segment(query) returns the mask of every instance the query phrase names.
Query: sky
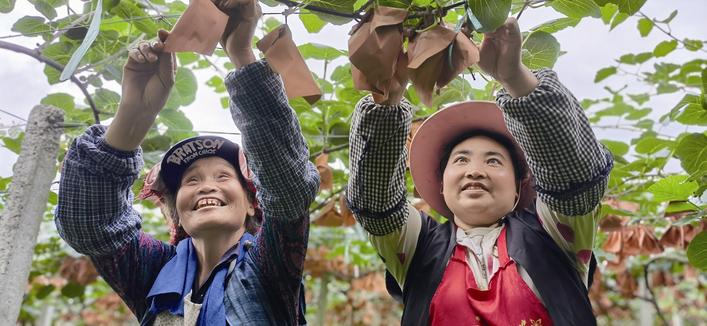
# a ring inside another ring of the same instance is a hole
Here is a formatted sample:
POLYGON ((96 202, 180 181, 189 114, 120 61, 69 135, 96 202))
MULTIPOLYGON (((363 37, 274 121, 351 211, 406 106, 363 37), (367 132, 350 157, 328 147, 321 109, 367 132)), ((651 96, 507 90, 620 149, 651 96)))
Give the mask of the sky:
MULTIPOLYGON (((611 65, 623 54, 651 51, 661 41, 667 38, 655 28, 646 38, 641 38, 636 28, 637 19, 631 18, 611 31, 600 20, 585 18, 578 26, 554 33, 566 54, 559 58, 554 68, 561 80, 579 99, 604 97, 608 95, 603 86, 609 86, 615 89, 627 84, 633 89, 641 90, 635 79, 628 77, 613 77, 598 85, 593 82, 596 72, 600 69, 611 65)), ((43 73, 44 65, 29 56, 0 49, 0 110, 6 111, 22 119, 0 112, 0 133, 10 131, 9 126, 17 125, 21 128, 31 109, 46 95, 55 92, 66 92, 75 95, 78 102, 83 101, 83 97, 77 87, 68 81, 57 85, 49 85, 43 73)), ((677 8, 678 14, 671 24, 671 32, 675 37, 707 40, 707 23, 703 14, 707 11, 707 0, 649 0, 641 10, 648 16, 663 19, 677 8)), ((182 109, 191 120, 196 131, 236 131, 228 111, 221 108, 220 101, 221 94, 215 94, 204 82, 212 75, 212 71, 195 71, 200 83, 195 102, 189 106, 182 109)), ((338 26, 328 25, 318 34, 310 34, 306 32, 297 17, 289 17, 295 43, 299 45, 310 42, 323 44, 341 49, 347 49, 347 35, 351 25, 338 26)), ((40 15, 27 1, 21 0, 16 3, 14 11, 8 14, 0 14, 0 39, 34 48, 41 38, 18 37, 2 39, 2 36, 16 34, 10 30, 16 20, 26 15, 40 15)), ((521 30, 526 30, 562 15, 548 8, 526 10, 519 21, 521 30)), ((680 94, 652 97, 648 105, 654 109, 654 116, 660 116, 669 110, 678 102, 680 94)), ((12 165, 18 157, 4 147, 0 147, 0 177, 12 176, 12 165)), ((667 56, 671 62, 681 63, 697 58, 707 58, 705 53, 679 49, 667 56)), ((597 137, 609 139, 626 136, 596 129, 597 137)), ((322 68, 319 63, 310 62, 310 70, 320 73, 322 68)), ((265 13, 282 12, 279 8, 263 7, 265 13)), ((684 132, 686 128, 682 127, 673 133, 684 132)), ((238 136, 229 136, 237 142, 238 136)), ((119 90, 117 83, 113 89, 119 90)), ((690 131, 698 130, 693 127, 690 131)))

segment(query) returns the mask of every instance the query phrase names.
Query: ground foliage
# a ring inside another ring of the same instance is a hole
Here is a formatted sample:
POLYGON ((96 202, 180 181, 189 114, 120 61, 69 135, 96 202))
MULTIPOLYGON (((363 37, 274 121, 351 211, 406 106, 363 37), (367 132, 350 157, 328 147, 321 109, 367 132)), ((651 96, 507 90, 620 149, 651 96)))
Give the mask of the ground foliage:
MULTIPOLYGON (((594 127, 618 132, 622 137, 601 140, 615 156, 616 163, 611 175, 607 199, 602 206, 602 217, 596 253, 601 264, 591 294, 597 316, 604 323, 637 318, 641 304, 660 308, 655 323, 661 323, 676 314, 693 325, 707 319, 705 297, 707 237, 705 230, 705 191, 707 187, 707 67, 704 41, 671 34, 670 23, 680 15, 676 10, 661 17, 648 17, 639 10, 647 0, 497 0, 493 1, 413 0, 324 0, 290 1, 262 0, 266 7, 286 3, 293 6, 288 19, 300 19, 310 33, 318 33, 329 24, 346 24, 372 4, 406 8, 415 13, 405 23, 406 28, 425 28, 428 23, 443 19, 449 27, 465 23, 477 31, 492 30, 508 16, 547 5, 566 16, 545 23, 526 32, 523 53, 524 63, 532 68, 551 67, 563 51, 552 33, 578 25, 582 20, 599 19, 611 29, 620 24, 635 24, 637 39, 658 32, 664 39, 650 52, 623 54, 610 66, 595 72, 596 87, 615 76, 630 76, 635 82, 617 89, 605 87, 606 97, 581 100, 594 127), (654 107, 653 97, 674 93, 681 98, 671 108, 654 107), (674 63, 670 54, 677 50, 693 51, 695 60, 674 63), (677 126, 683 133, 668 134, 677 126)), ((402 311, 385 293, 381 262, 341 199, 347 179, 349 122, 354 105, 365 93, 354 89, 346 50, 315 43, 300 44, 301 54, 310 62, 323 63, 324 70, 313 72, 325 96, 312 106, 302 99, 291 100, 322 179, 320 193, 311 208, 312 226, 306 268, 308 319, 312 324, 394 324, 402 311)), ((121 95, 116 92, 129 46, 154 36, 159 28, 170 29, 187 4, 183 1, 155 0, 113 0, 68 3, 64 0, 30 0, 37 11, 18 20, 11 30, 22 37, 35 37, 40 43, 32 52, 37 59, 65 66, 87 35, 95 8, 103 9, 97 37, 81 58, 74 75, 89 96, 76 96, 65 93, 50 93, 39 102, 64 109, 67 123, 57 164, 58 169, 68 144, 99 116, 101 122, 113 116, 121 95)), ((88 260, 73 251, 59 239, 51 221, 57 197, 53 191, 50 195, 19 320, 23 324, 35 324, 46 318, 70 324, 116 324, 133 322, 127 309, 96 273, 88 260)), ((192 124, 179 108, 194 103, 197 87, 204 87, 223 95, 222 106, 227 107, 224 72, 233 68, 219 49, 214 57, 206 57, 189 53, 179 53, 175 89, 142 146, 149 168, 172 143, 195 134, 192 124), (206 70, 212 77, 200 86, 195 76, 194 70, 206 70)), ((471 99, 492 99, 498 85, 473 68, 436 93, 432 107, 422 104, 411 87, 405 95, 417 107, 415 124, 447 103, 471 99)), ((160 215, 149 202, 140 202, 145 230, 165 240, 167 232, 160 215)), ((2 145, 17 153, 23 134, 20 129, 2 129, 2 145)), ((263 20, 261 35, 279 25, 283 16, 267 15, 263 20)), ((47 63, 43 77, 51 84, 58 83, 61 71, 47 63)), ((0 179, 0 205, 4 206, 10 177, 0 179)), ((421 209, 430 210, 428 205, 413 196, 415 192, 409 179, 410 200, 421 209)), ((0 12, 13 12, 14 0, 0 0, 0 12)), ((478 32, 472 35, 477 44, 483 37, 478 32)))

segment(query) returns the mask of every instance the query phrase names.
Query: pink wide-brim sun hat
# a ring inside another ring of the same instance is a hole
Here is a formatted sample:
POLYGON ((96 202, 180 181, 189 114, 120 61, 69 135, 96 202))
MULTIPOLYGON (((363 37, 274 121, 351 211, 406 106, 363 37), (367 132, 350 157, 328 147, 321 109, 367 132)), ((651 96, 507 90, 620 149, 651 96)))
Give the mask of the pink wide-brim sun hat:
MULTIPOLYGON (((519 157, 522 162, 513 162, 513 164, 522 164, 527 172, 527 164, 522 150, 508 130, 504 121, 503 114, 495 102, 485 101, 468 101, 451 105, 438 111, 425 120, 413 137, 410 150, 410 171, 417 191, 423 200, 439 213, 449 219, 453 218, 453 214, 446 204, 441 193, 442 181, 442 176, 439 170, 442 156, 449 143, 464 134, 477 130, 483 130, 493 132, 506 137, 512 142, 519 157)), ((531 191, 532 191, 525 181, 522 186, 520 202, 519 206, 524 206, 531 191)))

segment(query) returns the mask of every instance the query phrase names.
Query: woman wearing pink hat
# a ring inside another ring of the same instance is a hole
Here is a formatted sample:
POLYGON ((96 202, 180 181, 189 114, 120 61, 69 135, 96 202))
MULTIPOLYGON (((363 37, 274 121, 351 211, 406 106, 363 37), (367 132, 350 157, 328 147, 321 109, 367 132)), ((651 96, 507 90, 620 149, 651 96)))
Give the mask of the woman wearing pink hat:
POLYGON ((77 251, 90 257, 101 275, 121 297, 143 325, 297 325, 305 323, 303 313, 302 275, 307 245, 309 206, 319 187, 319 175, 308 157, 308 150, 294 112, 289 106, 280 77, 263 61, 256 61, 250 45, 258 19, 259 8, 256 0, 235 0, 231 18, 238 23, 227 29, 222 43, 236 69, 225 78, 231 101, 231 114, 242 135, 243 147, 224 138, 213 136, 198 136, 181 141, 168 150, 161 162, 159 171, 154 170, 148 179, 148 196, 158 197, 174 225, 173 243, 164 243, 141 231, 141 216, 133 207, 132 185, 141 172, 143 165, 142 152, 139 146, 165 104, 174 81, 174 54, 163 51, 167 32, 160 31, 160 41, 150 44, 143 42, 130 51, 123 75, 121 104, 110 126, 93 125, 69 147, 62 169, 56 223, 60 235, 77 251), (262 217, 263 223, 258 232, 257 223, 262 217))
POLYGON ((517 22, 511 17, 504 26, 486 35, 481 49, 479 66, 504 86, 495 103, 476 101, 455 104, 439 111, 425 121, 414 136, 410 151, 410 170, 417 191, 428 204, 449 221, 440 223, 414 208, 406 199, 405 175, 407 154, 405 146, 412 119, 412 105, 401 99, 402 89, 395 91, 387 102, 378 103, 371 97, 364 98, 358 104, 352 121, 350 159, 352 163, 347 195, 348 203, 387 266, 387 290, 404 304, 402 325, 596 325, 587 293, 595 264, 592 251, 600 204, 613 162, 611 155, 596 139, 578 102, 551 70, 529 71, 520 61, 521 37, 517 22))

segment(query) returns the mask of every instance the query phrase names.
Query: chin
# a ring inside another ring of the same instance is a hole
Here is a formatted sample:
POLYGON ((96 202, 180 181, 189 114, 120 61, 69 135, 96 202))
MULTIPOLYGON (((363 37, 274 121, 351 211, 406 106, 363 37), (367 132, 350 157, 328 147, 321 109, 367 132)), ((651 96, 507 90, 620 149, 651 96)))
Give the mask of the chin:
POLYGON ((198 225, 192 227, 192 232, 186 231, 194 237, 201 238, 205 238, 211 236, 227 234, 235 233, 244 228, 244 225, 235 225, 231 223, 227 224, 223 223, 206 223, 198 225))

